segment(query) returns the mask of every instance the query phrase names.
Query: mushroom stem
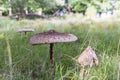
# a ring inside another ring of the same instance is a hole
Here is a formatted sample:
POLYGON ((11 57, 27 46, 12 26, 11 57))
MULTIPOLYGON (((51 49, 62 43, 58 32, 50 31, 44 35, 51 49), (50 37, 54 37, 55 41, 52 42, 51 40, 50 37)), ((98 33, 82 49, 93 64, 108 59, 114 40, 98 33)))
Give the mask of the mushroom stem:
POLYGON ((54 54, 53 49, 54 43, 50 43, 50 62, 54 67, 54 54))
POLYGON ((25 33, 24 31, 25 35, 27 34, 26 30, 25 33))
POLYGON ((53 79, 55 74, 54 67, 54 53, 53 49, 54 43, 50 43, 50 57, 51 69, 52 70, 51 73, 51 78, 53 79))

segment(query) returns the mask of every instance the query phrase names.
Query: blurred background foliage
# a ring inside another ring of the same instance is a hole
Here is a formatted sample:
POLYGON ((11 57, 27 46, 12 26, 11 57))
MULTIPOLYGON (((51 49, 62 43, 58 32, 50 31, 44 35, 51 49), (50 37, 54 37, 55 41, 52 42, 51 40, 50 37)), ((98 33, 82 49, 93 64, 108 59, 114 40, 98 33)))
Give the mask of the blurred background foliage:
POLYGON ((120 8, 120 0, 83 0, 85 1, 81 0, 0 0, 0 9, 4 9, 2 8, 6 9, 3 11, 7 11, 5 10, 12 11, 10 12, 9 13, 10 16, 10 13, 16 13, 25 14, 25 10, 26 11, 29 13, 36 11, 40 8, 41 8, 44 13, 47 14, 51 14, 57 11, 58 10, 60 10, 67 7, 71 7, 72 10, 70 11, 75 12, 80 12, 85 13, 88 7, 93 6, 94 6, 94 7, 97 11, 98 12, 104 12, 108 11, 117 10, 120 8))

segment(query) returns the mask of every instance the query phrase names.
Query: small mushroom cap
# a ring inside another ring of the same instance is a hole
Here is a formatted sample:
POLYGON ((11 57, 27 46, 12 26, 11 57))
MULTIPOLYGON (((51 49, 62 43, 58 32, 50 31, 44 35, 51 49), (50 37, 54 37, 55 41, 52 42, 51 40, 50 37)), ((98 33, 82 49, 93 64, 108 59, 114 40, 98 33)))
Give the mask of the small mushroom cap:
POLYGON ((50 30, 50 31, 42 33, 40 33, 33 35, 30 39, 30 44, 34 45, 39 44, 51 43, 64 42, 70 42, 78 40, 77 39, 77 37, 72 34, 70 34, 55 32, 54 30, 50 30))
POLYGON ((17 32, 33 32, 35 30, 33 28, 25 27, 27 28, 22 28, 17 30, 17 32))
POLYGON ((88 46, 80 55, 78 59, 78 63, 83 66, 90 65, 92 68, 93 63, 97 64, 95 65, 98 66, 98 62, 99 64, 97 56, 95 53, 95 51, 90 47, 92 46, 88 46))

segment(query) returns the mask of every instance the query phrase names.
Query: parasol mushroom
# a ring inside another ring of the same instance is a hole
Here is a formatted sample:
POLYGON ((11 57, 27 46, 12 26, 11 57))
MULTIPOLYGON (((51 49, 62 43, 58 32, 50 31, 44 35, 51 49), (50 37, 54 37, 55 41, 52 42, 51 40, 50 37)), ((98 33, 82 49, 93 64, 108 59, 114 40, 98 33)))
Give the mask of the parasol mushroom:
POLYGON ((27 32, 33 32, 34 30, 35 29, 28 27, 24 27, 26 28, 21 28, 16 31, 19 32, 24 32, 26 36, 27 32))
POLYGON ((57 32, 53 30, 49 30, 48 32, 41 33, 33 35, 30 39, 30 44, 34 45, 43 44, 50 44, 50 61, 52 65, 54 63, 53 50, 54 43, 65 42, 70 42, 78 40, 77 39, 77 37, 72 34, 62 33, 57 32))
POLYGON ((84 72, 84 68, 85 66, 89 66, 88 75, 89 73, 89 72, 91 68, 93 65, 93 63, 97 64, 95 65, 98 66, 98 59, 95 53, 95 51, 90 47, 92 46, 88 46, 81 54, 78 59, 77 61, 81 66, 80 76, 82 79, 84 72))
POLYGON ((53 30, 49 30, 48 32, 40 33, 33 35, 30 39, 30 44, 34 45, 43 44, 50 44, 50 51, 49 49, 50 55, 50 62, 52 66, 53 68, 54 66, 54 54, 53 49, 54 43, 65 42, 70 42, 78 40, 77 39, 77 37, 72 34, 62 33, 57 32, 53 30))

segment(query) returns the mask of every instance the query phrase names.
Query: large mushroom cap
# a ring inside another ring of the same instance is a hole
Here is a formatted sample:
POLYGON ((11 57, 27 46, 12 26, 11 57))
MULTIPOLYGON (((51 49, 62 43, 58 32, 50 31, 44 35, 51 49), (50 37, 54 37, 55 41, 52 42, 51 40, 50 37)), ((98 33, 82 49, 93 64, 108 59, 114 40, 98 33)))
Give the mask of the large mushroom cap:
POLYGON ((50 30, 50 31, 42 33, 40 33, 33 35, 30 39, 30 44, 34 45, 37 44, 51 43, 64 42, 70 42, 78 40, 77 39, 77 37, 72 34, 70 34, 55 32, 54 30, 50 30))
POLYGON ((26 28, 21 28, 16 31, 18 32, 33 32, 34 30, 35 29, 28 27, 24 27, 26 28))

